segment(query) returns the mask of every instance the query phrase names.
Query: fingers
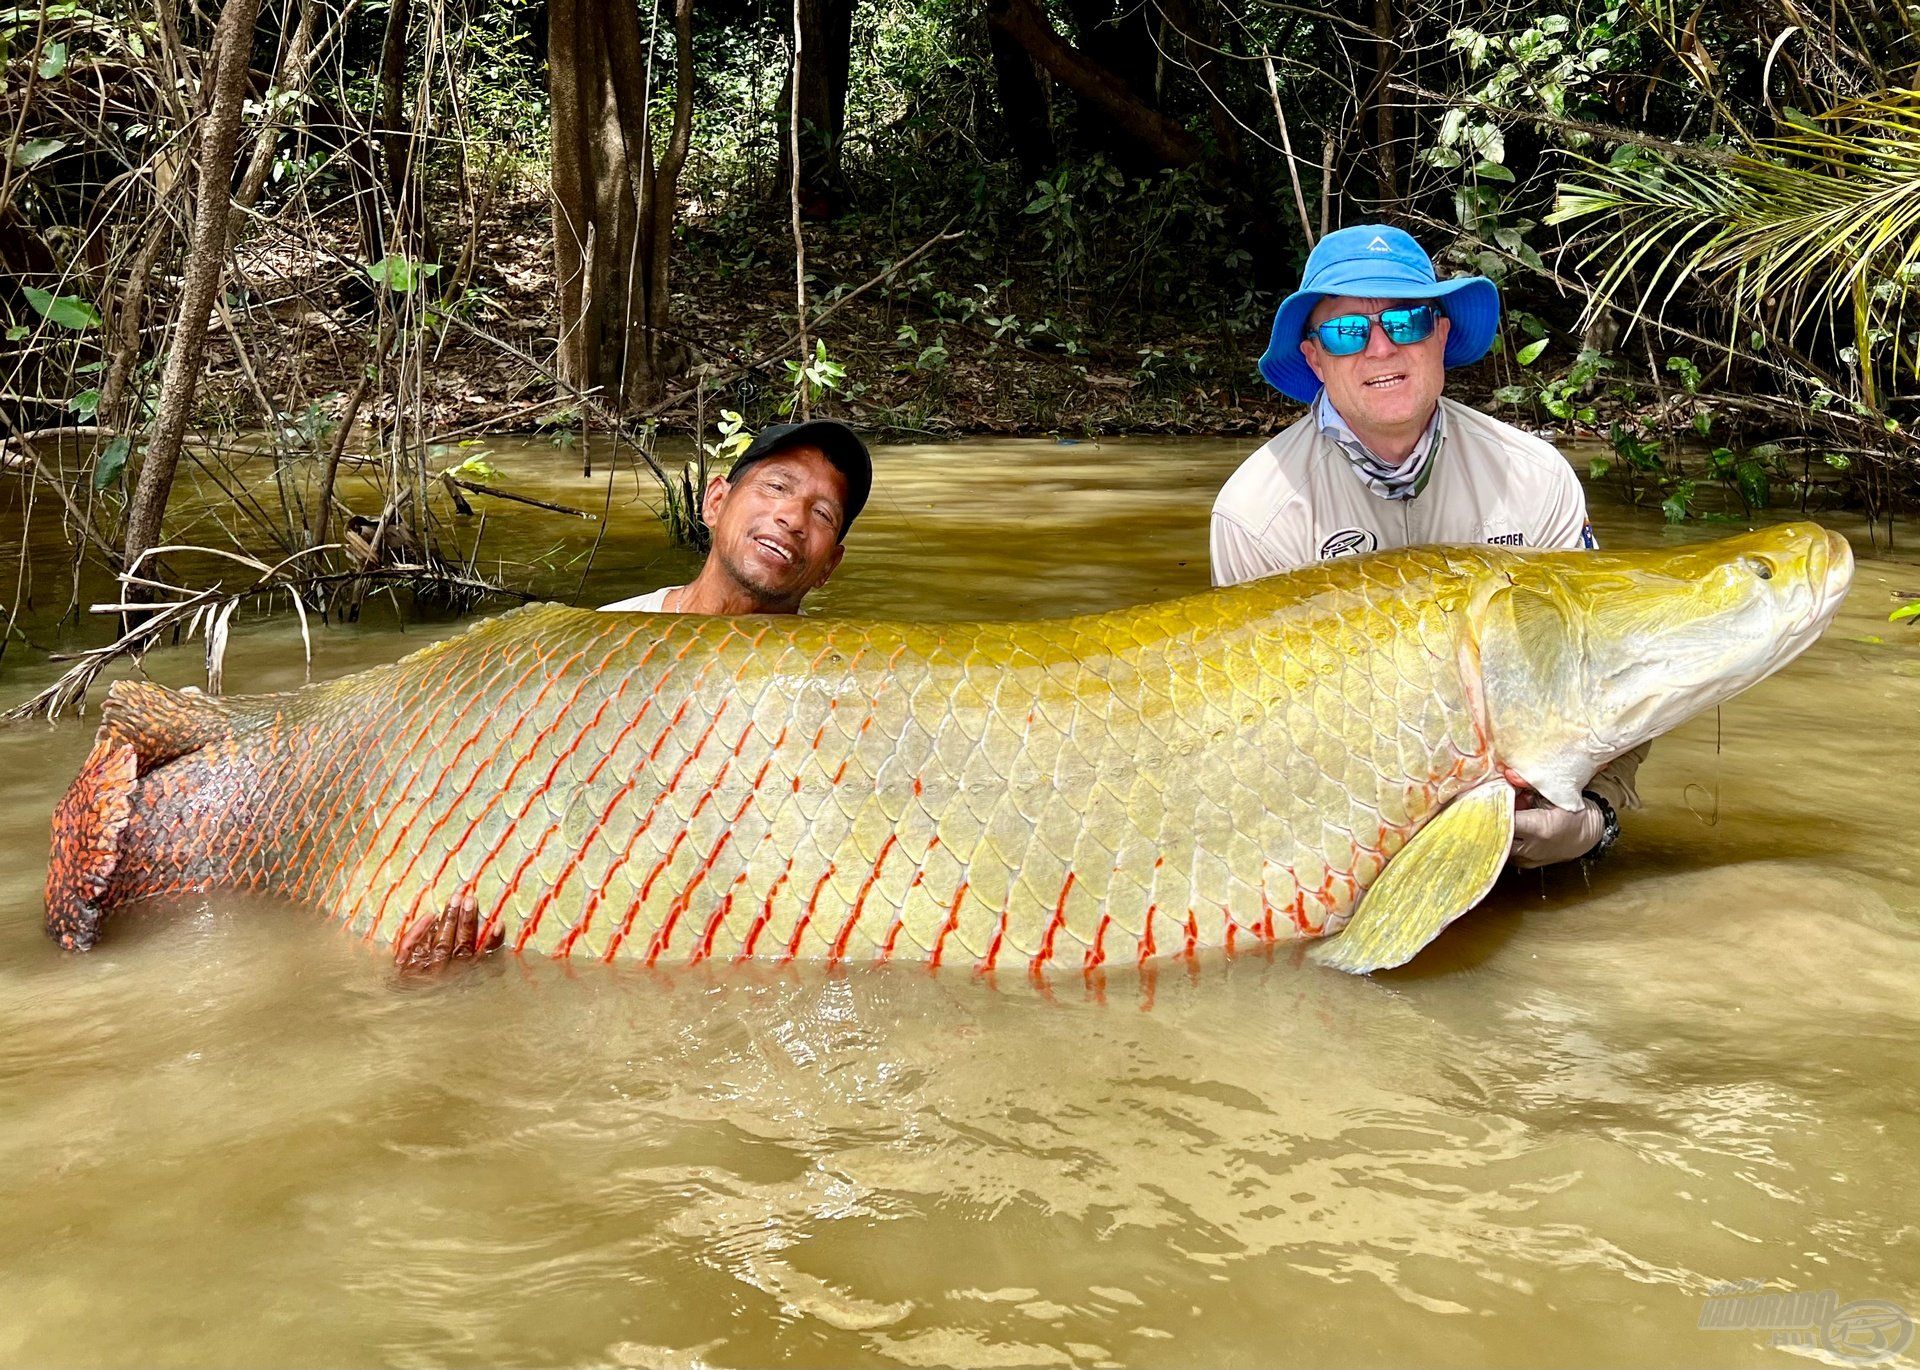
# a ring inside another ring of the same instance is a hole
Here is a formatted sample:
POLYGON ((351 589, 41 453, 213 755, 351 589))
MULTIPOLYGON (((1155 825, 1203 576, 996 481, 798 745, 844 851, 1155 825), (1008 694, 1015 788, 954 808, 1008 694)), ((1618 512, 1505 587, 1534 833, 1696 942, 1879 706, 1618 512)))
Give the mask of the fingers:
POLYGON ((1575 860, 1591 851, 1605 833, 1605 820, 1595 805, 1587 801, 1580 809, 1571 811, 1545 806, 1515 812, 1511 859, 1516 866, 1525 869, 1575 860))
POLYGON ((420 919, 414 922, 395 943, 394 960, 403 968, 419 968, 427 964, 423 954, 425 948, 430 945, 429 939, 435 927, 435 920, 420 919))
POLYGON ((432 942, 432 959, 435 964, 445 964, 454 958, 457 948, 458 920, 458 900, 456 896, 435 920, 432 942))
POLYGON ((448 909, 455 923, 452 954, 457 957, 471 958, 477 955, 477 948, 479 915, 477 902, 470 893, 461 892, 450 903, 448 909))
POLYGON ((460 959, 474 959, 499 947, 504 942, 504 929, 496 927, 489 931, 484 946, 480 945, 482 922, 478 901, 471 891, 464 890, 452 896, 437 917, 417 920, 398 940, 395 947, 395 962, 402 972, 412 974, 440 969, 460 959))

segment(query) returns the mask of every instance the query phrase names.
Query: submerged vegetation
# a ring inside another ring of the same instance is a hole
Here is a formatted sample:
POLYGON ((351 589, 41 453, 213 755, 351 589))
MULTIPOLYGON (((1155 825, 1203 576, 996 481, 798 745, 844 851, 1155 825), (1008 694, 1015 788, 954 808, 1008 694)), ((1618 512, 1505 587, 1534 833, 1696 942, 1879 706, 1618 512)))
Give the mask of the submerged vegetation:
POLYGON ((1319 232, 1372 217, 1406 223, 1456 268, 1493 274, 1508 304, 1497 357, 1460 383, 1517 422, 1609 440, 1593 470, 1677 520, 1836 496, 1888 514, 1915 490, 1920 350, 1920 108, 1912 11, 1888 0, 1814 13, 1789 0, 1677 10, 1655 0, 1465 6, 1457 0, 1370 0, 1314 9, 1257 0, 781 0, 220 0, 44 0, 0 10, 6 136, 0 167, 0 457, 34 509, 58 508, 73 567, 21 564, 12 604, 59 592, 78 610, 81 563, 121 575, 120 600, 182 605, 235 592, 188 543, 272 567, 273 600, 344 613, 395 584, 454 598, 486 592, 454 532, 471 495, 506 497, 471 470, 476 434, 538 427, 562 434, 586 474, 635 463, 653 477, 674 536, 698 543, 701 480, 743 429, 792 413, 830 413, 899 437, 968 431, 1270 432, 1284 408, 1251 372, 1274 307, 1319 232), (657 437, 694 432, 695 468, 659 459, 657 437))

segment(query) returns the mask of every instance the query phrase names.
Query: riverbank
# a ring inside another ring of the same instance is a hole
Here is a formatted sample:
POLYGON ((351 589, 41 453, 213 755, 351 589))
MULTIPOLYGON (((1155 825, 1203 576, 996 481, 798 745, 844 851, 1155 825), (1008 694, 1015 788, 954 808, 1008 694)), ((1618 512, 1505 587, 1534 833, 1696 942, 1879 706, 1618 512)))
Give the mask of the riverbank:
MULTIPOLYGON (((816 334, 845 376, 815 399, 815 413, 845 419, 882 442, 979 436, 1217 436, 1246 438, 1249 450, 1302 412, 1256 376, 1275 297, 1250 287, 1229 299, 1216 281, 1182 287, 1143 267, 1131 293, 1096 300, 1061 276, 1058 258, 972 234, 964 221, 933 223, 888 212, 851 214, 806 228, 810 300, 829 313, 816 334)), ((1900 490, 1868 490, 1849 459, 1829 452, 1811 414, 1800 430, 1700 390, 1698 370, 1655 378, 1553 338, 1523 366, 1503 352, 1449 375, 1449 393, 1559 444, 1604 444, 1581 460, 1673 519, 1745 514, 1761 507, 1898 506, 1900 490)), ((557 399, 550 367, 556 323, 548 197, 524 184, 499 197, 483 216, 465 286, 413 344, 422 353, 411 419, 430 440, 577 433, 579 409, 557 399)), ((315 244, 351 239, 350 223, 291 232, 265 224, 237 252, 245 306, 232 312, 236 328, 213 338, 201 398, 208 422, 235 430, 266 425, 263 396, 292 434, 317 436, 338 420, 370 360, 377 319, 368 282, 315 244)), ((713 433, 723 409, 742 413, 750 427, 779 418, 791 395, 784 359, 766 355, 793 331, 792 245, 786 221, 766 205, 688 211, 673 263, 673 341, 690 359, 671 403, 652 416, 659 434, 713 433)), ((371 396, 360 420, 391 421, 395 397, 371 396)))
MULTIPOLYGON (((833 311, 816 334, 847 375, 815 408, 892 438, 1052 434, 1250 434, 1276 430, 1296 407, 1261 383, 1253 368, 1274 302, 1249 289, 1239 310, 1181 311, 1146 281, 1132 297, 1092 303, 1065 286, 1086 324, 1066 322, 1048 265, 971 235, 963 222, 909 266, 842 303, 838 302, 942 232, 939 224, 891 221, 884 214, 853 214, 806 228, 810 300, 833 311)), ((575 424, 573 407, 554 401, 550 363, 556 326, 549 200, 525 188, 497 204, 482 224, 467 291, 431 327, 420 386, 419 418, 428 432, 526 432, 575 424)), ((259 422, 262 392, 285 412, 336 416, 371 355, 375 326, 372 293, 316 242, 351 240, 351 224, 345 221, 296 234, 265 224, 237 250, 248 307, 235 312, 236 331, 211 339, 201 401, 211 417, 238 426, 259 422)), ((692 359, 675 389, 707 387, 705 418, 712 425, 722 407, 744 412, 752 424, 772 419, 788 397, 780 360, 737 374, 793 330, 794 284, 787 227, 771 212, 689 213, 673 259, 674 340, 692 359)), ((692 399, 659 415, 662 430, 689 433, 700 411, 692 399)))

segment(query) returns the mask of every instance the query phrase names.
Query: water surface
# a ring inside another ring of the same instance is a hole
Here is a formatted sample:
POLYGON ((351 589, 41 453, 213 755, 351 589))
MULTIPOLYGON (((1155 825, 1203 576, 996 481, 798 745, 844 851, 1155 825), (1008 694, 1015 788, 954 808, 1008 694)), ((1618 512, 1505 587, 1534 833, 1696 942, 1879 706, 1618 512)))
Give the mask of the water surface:
MULTIPOLYGON (((89 744, 92 718, 0 733, 0 1363, 37 1365, 478 1364, 1731 1366, 1848 1359, 1699 1325, 1714 1287, 1740 1281, 1920 1308, 1919 905, 1915 871, 1920 792, 1920 635, 1884 619, 1920 572, 1841 518, 1862 562, 1836 629, 1787 672, 1660 743, 1641 775, 1647 804, 1606 862, 1512 881, 1406 970, 1363 980, 1298 965, 1287 952, 1045 984, 907 969, 648 971, 496 958, 469 974, 413 987, 314 915, 229 898, 117 921, 92 955, 61 955, 40 932, 48 812, 89 744)), ((1206 581, 1205 510, 1241 443, 967 444, 880 452, 875 497, 816 613, 975 618, 1095 610, 1198 589, 1206 581)), ((666 549, 632 476, 582 481, 570 453, 496 445, 507 484, 612 516, 583 582, 591 524, 491 502, 477 562, 531 566, 544 591, 590 604, 685 578, 688 558, 666 549)), ((315 631, 315 677, 358 670, 459 628, 372 613, 359 625, 315 631)), ((288 689, 302 679, 297 627, 287 618, 239 625, 227 667, 231 690, 288 689)), ((1672 529, 1592 493, 1607 544, 1654 545, 1727 529, 1672 529)), ((69 588, 42 568, 27 632, 50 643, 69 588)), ((46 682, 55 668, 15 650, 0 665, 8 702, 46 682)), ((53 545, 45 503, 23 536, 16 491, 1 518, 11 547, 53 545)), ((151 656, 155 679, 193 681, 198 649, 151 656)))

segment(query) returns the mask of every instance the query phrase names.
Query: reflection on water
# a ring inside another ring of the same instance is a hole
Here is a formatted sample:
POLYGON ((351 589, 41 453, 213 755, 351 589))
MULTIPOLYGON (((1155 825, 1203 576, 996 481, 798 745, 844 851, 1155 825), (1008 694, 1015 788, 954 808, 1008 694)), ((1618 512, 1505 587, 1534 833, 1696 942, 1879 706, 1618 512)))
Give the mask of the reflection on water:
MULTIPOLYGON (((1892 589, 1920 589, 1920 566, 1867 556, 1836 631, 1787 672, 1661 744, 1642 774, 1648 806, 1588 885, 1576 871, 1513 882, 1405 971, 1365 981, 1316 970, 1286 953, 1042 985, 903 969, 651 972, 498 959, 443 984, 401 988, 361 946, 311 916, 236 900, 120 921, 92 956, 61 956, 38 930, 48 811, 86 746, 88 723, 0 733, 0 1115, 0 1362, 46 1364, 472 1363, 1050 1365, 1148 1364, 1733 1365, 1780 1363, 1765 1334, 1698 1329, 1713 1285, 1743 1279, 1920 1307, 1915 1040, 1920 1037, 1920 911, 1912 855, 1920 795, 1920 639, 1884 623, 1892 589)), ((1242 451, 1236 443, 974 444, 883 453, 875 500, 818 612, 979 617, 1100 608, 1180 592, 1205 582, 1205 506, 1242 451)), ((687 561, 664 550, 629 477, 618 480, 612 528, 580 596, 589 603, 685 577, 687 561)), ((494 508, 480 555, 540 564, 557 594, 581 583, 579 523, 494 508)), ((298 684, 297 631, 273 622, 238 633, 227 679, 243 690, 298 684)), ((318 634, 316 672, 339 674, 454 629, 370 624, 318 634)), ((521 488, 575 504, 593 497, 549 452, 496 454, 521 488)), ((1639 513, 1602 509, 1602 538, 1623 546, 1676 537, 1639 513)), ((0 681, 14 699, 51 673, 13 654, 0 681)), ((193 652, 150 663, 161 679, 190 680, 193 652)))

